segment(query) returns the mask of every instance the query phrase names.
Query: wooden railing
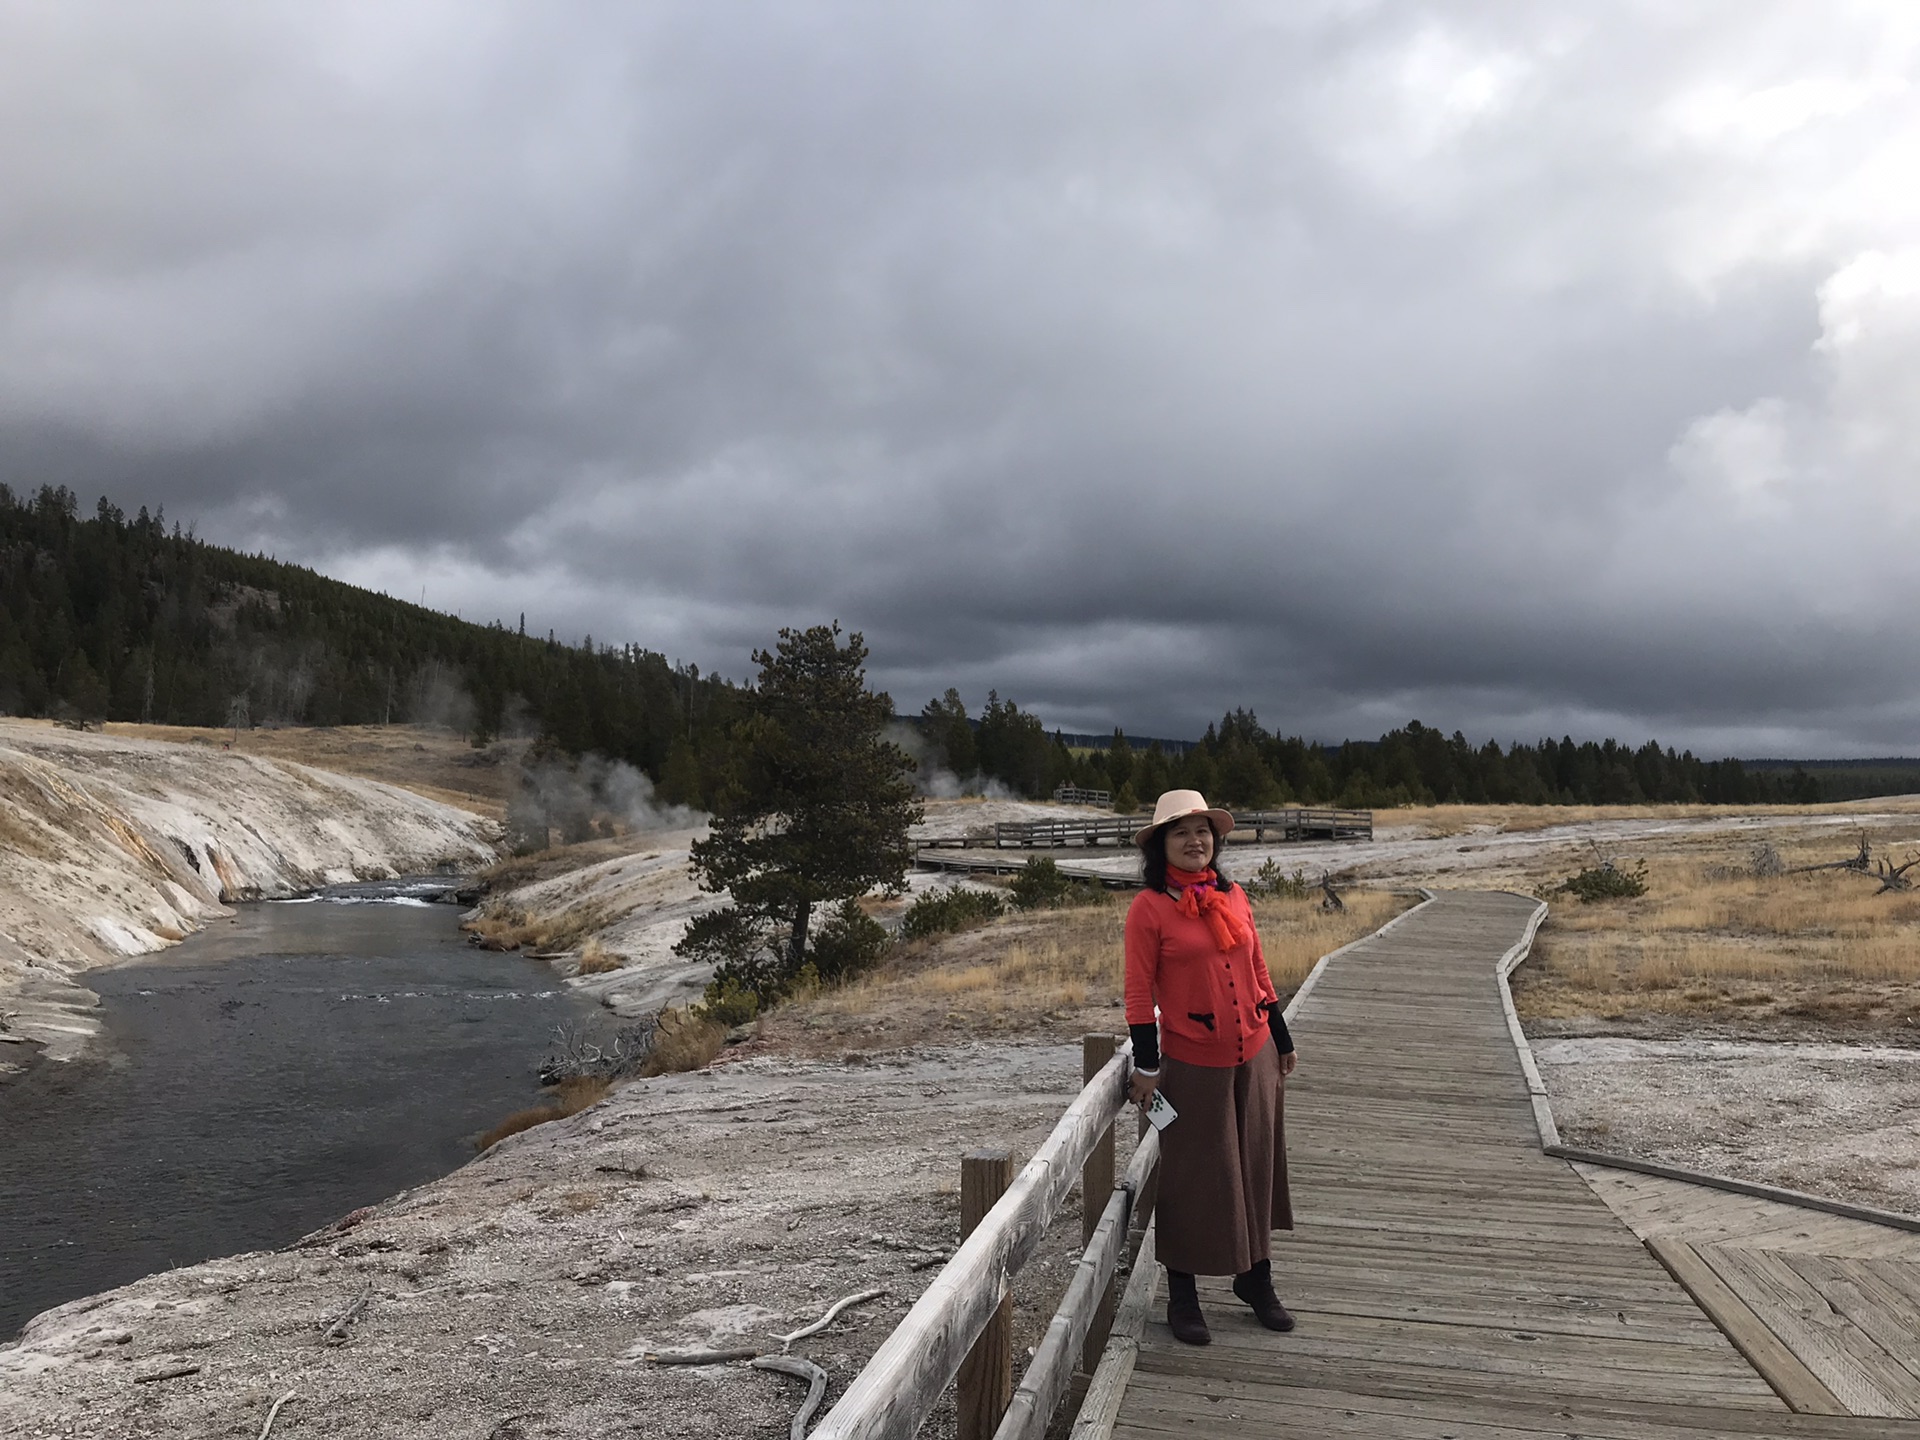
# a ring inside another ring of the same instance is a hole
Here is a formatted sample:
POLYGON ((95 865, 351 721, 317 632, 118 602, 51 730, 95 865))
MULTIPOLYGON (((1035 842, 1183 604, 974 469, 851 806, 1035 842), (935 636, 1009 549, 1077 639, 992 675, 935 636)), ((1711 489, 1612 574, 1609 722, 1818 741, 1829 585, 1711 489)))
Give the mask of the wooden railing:
MULTIPOLYGON (((1039 1440, 1071 1384, 1077 1361, 1095 1370, 1113 1317, 1112 1281, 1130 1232, 1150 1211, 1159 1150, 1157 1131, 1144 1130, 1124 1180, 1114 1186, 1114 1121, 1125 1107, 1132 1048, 1104 1035, 1083 1040, 1084 1087, 1031 1160, 1009 1181, 1011 1163, 1004 1151, 976 1151, 962 1162, 963 1232, 962 1245, 812 1433, 815 1440, 910 1440, 956 1378, 961 1440, 1039 1440), (1072 1280, 1017 1389, 1012 1386, 1010 1282, 1034 1253, 1078 1179, 1083 1191, 1083 1252, 1072 1280)), ((1134 1263, 1152 1275, 1151 1239, 1134 1263)), ((1097 1372, 1087 1393, 1100 1391, 1097 1372)))
POLYGON ((1056 787, 1051 798, 1058 803, 1075 804, 1108 808, 1112 806, 1112 792, 1108 790, 1063 785, 1056 787))
MULTIPOLYGON (((1237 816, 1229 841, 1263 843, 1271 836, 1279 841, 1373 839, 1373 812, 1366 810, 1298 807, 1278 810, 1246 812, 1237 816)), ((940 842, 951 845, 992 845, 996 848, 1032 849, 1108 843, 1130 845, 1134 834, 1150 817, 1081 818, 998 823, 991 836, 940 842)))

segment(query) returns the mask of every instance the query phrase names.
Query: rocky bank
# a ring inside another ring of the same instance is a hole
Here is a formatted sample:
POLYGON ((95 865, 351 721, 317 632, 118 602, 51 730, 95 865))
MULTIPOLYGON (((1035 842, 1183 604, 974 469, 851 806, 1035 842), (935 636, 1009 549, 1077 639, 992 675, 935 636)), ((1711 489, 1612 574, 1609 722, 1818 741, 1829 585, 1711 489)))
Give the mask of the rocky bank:
POLYGON ((57 1059, 74 1055, 98 1028, 91 1016, 94 998, 79 979, 94 966, 162 949, 229 911, 235 901, 290 896, 325 884, 484 866, 496 856, 495 822, 393 786, 207 745, 180 745, 65 730, 40 722, 0 719, 0 1074, 38 1046, 57 1059))

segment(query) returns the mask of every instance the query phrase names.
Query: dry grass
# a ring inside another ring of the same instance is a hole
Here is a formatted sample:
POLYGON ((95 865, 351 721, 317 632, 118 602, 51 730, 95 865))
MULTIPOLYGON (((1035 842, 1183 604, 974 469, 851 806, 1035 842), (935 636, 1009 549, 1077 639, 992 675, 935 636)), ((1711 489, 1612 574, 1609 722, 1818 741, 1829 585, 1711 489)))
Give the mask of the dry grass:
POLYGON ((475 917, 462 923, 461 928, 482 937, 491 947, 505 949, 521 948, 542 953, 571 950, 593 942, 588 938, 619 917, 605 902, 590 900, 578 902, 551 914, 536 914, 498 898, 485 901, 475 917))
MULTIPOLYGON (((1754 1024, 1811 1020, 1864 1028, 1909 1027, 1920 1010, 1920 893, 1877 893, 1878 880, 1842 870, 1763 876, 1752 873, 1751 836, 1679 847, 1651 862, 1648 893, 1638 899, 1587 904, 1549 897, 1554 908, 1530 962, 1515 977, 1516 1002, 1524 1016, 1540 1019, 1686 1017, 1754 1024)), ((1842 858, 1851 838, 1830 829, 1822 833, 1769 836, 1788 867, 1842 858)), ((1903 857, 1920 849, 1913 836, 1888 833, 1873 837, 1875 853, 1903 857)))
POLYGON ((725 1044, 727 1026, 704 1018, 691 1009, 666 1011, 662 1013, 654 1046, 640 1073, 647 1077, 703 1069, 718 1055, 725 1044))
POLYGON ((1407 896, 1384 891, 1352 890, 1343 894, 1347 909, 1343 912, 1320 911, 1317 895, 1304 899, 1256 900, 1254 909, 1267 965, 1279 995, 1289 997, 1322 955, 1373 932, 1415 902, 1407 896))
POLYGON ((1814 816, 1843 816, 1866 809, 1882 813, 1920 813, 1920 795, 1804 806, 1621 805, 1553 806, 1445 805, 1376 810, 1376 822, 1380 827, 1414 826, 1422 836, 1445 837, 1480 831, 1531 833, 1548 828, 1611 821, 1745 819, 1814 816))
MULTIPOLYGON (((1124 917, 1132 896, 1108 896, 1098 904, 1056 911, 1018 913, 958 935, 939 936, 899 947, 878 970, 849 984, 795 999, 768 1021, 769 1038, 804 1045, 809 1036, 828 1045, 859 1037, 864 1043, 902 1044, 945 1033, 1030 1032, 1059 1035, 1122 1029, 1124 917)), ((1282 997, 1290 995, 1320 955, 1371 932, 1413 902, 1386 892, 1353 891, 1345 913, 1323 914, 1316 899, 1258 901, 1254 907, 1270 969, 1282 997)))
POLYGON ((588 938, 582 946, 576 968, 576 974, 585 975, 608 973, 623 968, 625 962, 624 958, 611 951, 596 938, 588 938))
MULTIPOLYGON (((315 768, 380 781, 493 818, 501 819, 519 772, 519 761, 530 742, 504 739, 476 751, 463 736, 436 727, 397 725, 391 726, 307 727, 242 730, 238 751, 305 764, 315 768)), ((110 735, 221 747, 232 739, 232 730, 111 722, 103 728, 110 735)))
POLYGON ((558 845, 524 855, 506 857, 479 872, 475 879, 491 893, 500 893, 580 870, 601 862, 630 855, 656 853, 660 848, 658 835, 600 837, 568 845, 558 845))
POLYGON ((576 1077, 562 1082, 551 1090, 549 1102, 512 1113, 474 1142, 476 1151, 483 1152, 511 1135, 579 1113, 605 1096, 611 1087, 607 1079, 595 1077, 576 1077))

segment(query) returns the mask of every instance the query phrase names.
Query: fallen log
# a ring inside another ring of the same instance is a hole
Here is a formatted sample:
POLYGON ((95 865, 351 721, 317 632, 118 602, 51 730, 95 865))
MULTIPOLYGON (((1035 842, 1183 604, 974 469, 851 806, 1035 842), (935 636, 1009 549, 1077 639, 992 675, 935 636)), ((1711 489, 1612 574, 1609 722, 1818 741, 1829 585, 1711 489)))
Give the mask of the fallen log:
POLYGON ((761 1353, 758 1349, 747 1347, 726 1349, 700 1349, 653 1351, 647 1352, 644 1357, 649 1364, 662 1365, 713 1365, 760 1358, 761 1353))

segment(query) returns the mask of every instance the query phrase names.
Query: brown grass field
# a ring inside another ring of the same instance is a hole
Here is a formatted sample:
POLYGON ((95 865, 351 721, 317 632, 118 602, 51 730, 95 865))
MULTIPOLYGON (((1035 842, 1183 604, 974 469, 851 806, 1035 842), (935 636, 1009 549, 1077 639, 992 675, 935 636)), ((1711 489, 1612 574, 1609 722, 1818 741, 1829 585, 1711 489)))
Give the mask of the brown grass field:
POLYGON ((1869 807, 1872 811, 1920 814, 1920 795, 1804 806, 1720 806, 1697 804, 1581 806, 1475 805, 1439 805, 1376 810, 1376 828, 1383 831, 1407 825, 1423 836, 1444 837, 1488 830, 1511 834, 1531 833, 1550 828, 1617 821, 1741 819, 1770 819, 1800 817, 1844 817, 1869 807))
MULTIPOLYGON (((499 820, 503 817, 528 741, 501 739, 478 751, 461 735, 435 726, 394 725, 384 726, 300 727, 240 730, 237 750, 385 783, 499 820)), ((111 735, 222 748, 234 740, 233 730, 111 722, 103 730, 111 735)))
MULTIPOLYGON (((991 1034, 1036 1033, 1059 1037, 1101 1032, 1122 1033, 1123 927, 1129 895, 1109 895, 1090 905, 1053 911, 1018 913, 966 932, 902 945, 874 972, 846 985, 798 997, 761 1022, 762 1040, 776 1048, 825 1053, 855 1045, 878 1048, 991 1034)), ((1255 901, 1255 910, 1264 950, 1279 994, 1288 998, 1321 955, 1371 932, 1414 902, 1410 895, 1356 889, 1346 895, 1346 912, 1321 913, 1317 899, 1255 901)))
MULTIPOLYGON (((1584 904, 1566 895, 1547 895, 1552 911, 1529 962, 1514 975, 1515 1004, 1528 1021, 1560 1022, 1540 1028, 1723 1029, 1764 1034, 1801 1033, 1892 1040, 1920 1028, 1920 890, 1881 892, 1877 877, 1841 870, 1770 874, 1774 858, 1786 869, 1844 859, 1860 833, 1828 828, 1822 831, 1770 830, 1764 839, 1719 837, 1644 849, 1650 889, 1644 897, 1584 904)), ((1900 863, 1920 853, 1920 827, 1882 824, 1865 828, 1874 854, 1900 863)), ((1620 862, 1636 859, 1634 847, 1621 847, 1620 862)))

